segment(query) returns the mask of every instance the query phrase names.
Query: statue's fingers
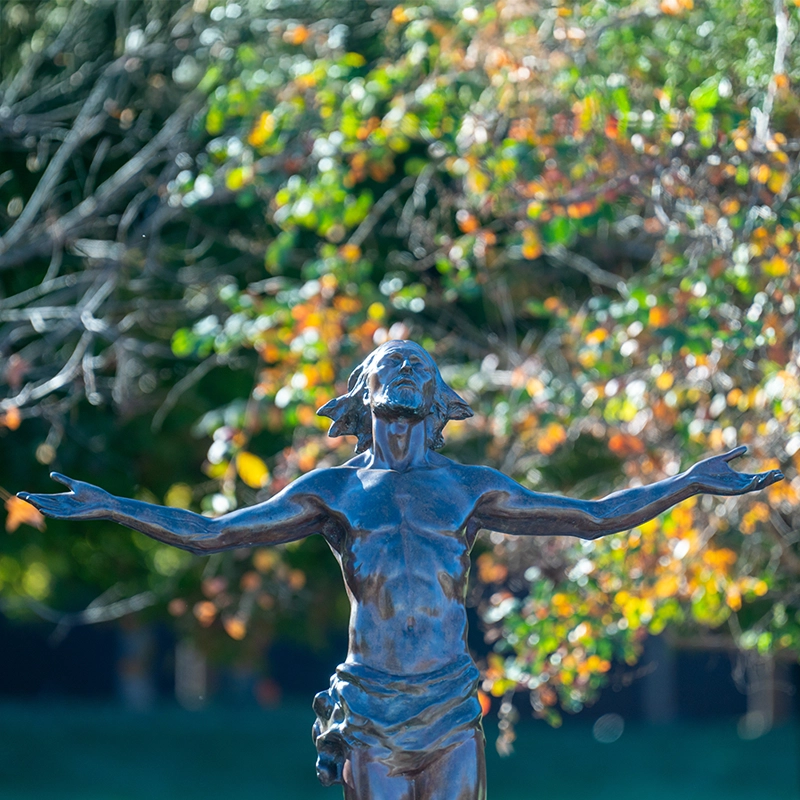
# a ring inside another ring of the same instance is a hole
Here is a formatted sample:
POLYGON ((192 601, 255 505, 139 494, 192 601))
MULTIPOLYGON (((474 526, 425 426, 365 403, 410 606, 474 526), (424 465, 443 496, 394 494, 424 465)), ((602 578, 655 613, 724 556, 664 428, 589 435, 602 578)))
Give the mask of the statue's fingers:
POLYGON ((76 510, 73 499, 67 494, 41 494, 39 495, 32 495, 29 501, 35 507, 44 515, 52 518, 61 519, 70 519, 76 510))
POLYGON ((722 461, 729 462, 734 459, 742 455, 747 451, 747 447, 744 444, 722 455, 722 461))
POLYGON ((47 500, 48 495, 40 494, 33 494, 26 492, 20 492, 16 494, 18 497, 36 508, 43 513, 49 513, 49 504, 47 500))
POLYGON ((54 471, 50 473, 50 478, 55 481, 61 483, 69 488, 74 491, 74 485, 79 482, 62 474, 54 471))
POLYGON ((764 488, 784 479, 784 475, 781 470, 776 469, 760 474, 761 484, 760 488, 764 488))
POLYGON ((779 470, 772 470, 766 472, 746 476, 748 480, 746 485, 745 492, 750 492, 764 489, 778 481, 783 479, 783 473, 779 470))

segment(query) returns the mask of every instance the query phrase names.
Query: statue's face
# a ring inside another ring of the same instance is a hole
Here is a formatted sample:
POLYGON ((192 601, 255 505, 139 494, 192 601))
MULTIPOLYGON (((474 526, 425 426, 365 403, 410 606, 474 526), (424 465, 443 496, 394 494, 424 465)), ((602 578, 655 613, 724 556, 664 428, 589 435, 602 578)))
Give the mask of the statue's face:
POLYGON ((391 342, 379 355, 371 368, 368 380, 369 393, 367 400, 374 414, 386 418, 410 417, 419 419, 429 415, 432 406, 436 384, 434 368, 429 356, 420 347, 409 342, 391 342))

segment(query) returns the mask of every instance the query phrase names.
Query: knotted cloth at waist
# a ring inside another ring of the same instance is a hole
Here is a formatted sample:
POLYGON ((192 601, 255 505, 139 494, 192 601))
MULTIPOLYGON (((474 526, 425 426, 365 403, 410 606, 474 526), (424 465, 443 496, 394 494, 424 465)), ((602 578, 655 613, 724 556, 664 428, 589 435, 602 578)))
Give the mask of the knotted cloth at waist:
POLYGON ((470 740, 481 727, 481 710, 477 695, 480 673, 470 657, 465 655, 433 672, 408 675, 394 675, 359 664, 344 663, 337 667, 329 689, 316 695, 313 705, 317 718, 313 728, 314 740, 318 751, 317 774, 324 786, 342 782, 342 768, 352 748, 371 748, 373 756, 386 764, 391 774, 412 773, 422 769, 444 751, 470 740))

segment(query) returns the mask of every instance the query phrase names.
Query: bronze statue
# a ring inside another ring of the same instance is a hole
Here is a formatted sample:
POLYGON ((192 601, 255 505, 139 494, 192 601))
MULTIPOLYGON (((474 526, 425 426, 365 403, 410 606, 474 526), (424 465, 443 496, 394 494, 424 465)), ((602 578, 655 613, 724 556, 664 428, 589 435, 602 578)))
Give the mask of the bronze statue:
POLYGON ((357 455, 342 466, 309 472, 266 502, 212 519, 188 511, 115 497, 93 485, 52 474, 71 489, 63 494, 19 494, 46 515, 66 519, 110 519, 172 545, 201 554, 232 548, 285 543, 316 533, 323 535, 340 563, 351 606, 348 656, 332 676, 330 688, 314 699, 318 775, 324 784, 343 783, 346 800, 478 800, 486 797, 484 742, 477 691, 479 673, 468 651, 465 599, 471 548, 481 528, 521 535, 569 535, 592 539, 640 525, 680 501, 700 493, 736 495, 761 489, 783 478, 779 470, 753 475, 735 472, 728 463, 746 451, 744 447, 701 461, 684 473, 648 486, 626 489, 599 500, 586 501, 534 493, 490 467, 460 465, 434 452, 443 444, 442 431, 448 420, 472 416, 470 408, 444 381, 426 350, 411 341, 389 341, 372 352, 350 376, 347 394, 326 404, 318 413, 334 419, 329 434, 357 436, 357 455))

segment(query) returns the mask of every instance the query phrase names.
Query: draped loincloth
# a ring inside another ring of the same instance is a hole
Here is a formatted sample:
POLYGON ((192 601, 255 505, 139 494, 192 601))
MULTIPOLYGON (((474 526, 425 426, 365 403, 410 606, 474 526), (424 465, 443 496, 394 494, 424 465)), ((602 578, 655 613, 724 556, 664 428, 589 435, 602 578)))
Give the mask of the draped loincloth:
POLYGON ((342 782, 342 769, 351 749, 368 747, 377 759, 388 767, 390 775, 418 772, 447 750, 474 738, 475 732, 481 730, 481 710, 477 695, 480 673, 471 658, 465 655, 450 664, 434 672, 398 676, 357 664, 341 664, 332 677, 330 689, 316 695, 313 706, 317 719, 313 727, 314 740, 318 751, 317 774, 324 786, 342 782))

